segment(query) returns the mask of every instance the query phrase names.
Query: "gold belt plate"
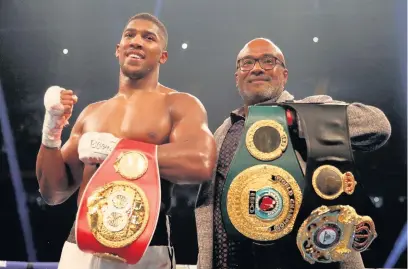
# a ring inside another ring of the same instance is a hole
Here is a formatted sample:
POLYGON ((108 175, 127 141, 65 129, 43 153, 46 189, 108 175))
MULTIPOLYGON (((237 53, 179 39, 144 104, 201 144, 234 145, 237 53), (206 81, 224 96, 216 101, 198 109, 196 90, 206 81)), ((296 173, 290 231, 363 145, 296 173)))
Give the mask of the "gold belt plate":
POLYGON ((313 265, 316 262, 323 263, 340 262, 346 259, 348 255, 354 251, 361 252, 367 249, 372 242, 377 236, 373 220, 368 216, 362 216, 358 215, 353 207, 341 205, 335 206, 322 206, 314 210, 311 214, 302 224, 298 231, 297 238, 297 245, 304 259, 313 265))
POLYGON ((270 241, 279 239, 292 231, 295 220, 300 208, 302 200, 302 193, 295 179, 285 170, 276 166, 270 165, 256 165, 243 171, 234 178, 227 194, 227 212, 233 226, 243 235, 251 239, 258 241, 270 241))
POLYGON ((136 240, 144 230, 147 224, 149 216, 149 205, 145 194, 142 189, 132 183, 125 181, 114 181, 103 186, 94 191, 87 201, 88 213, 88 222, 92 232, 96 239, 103 245, 112 248, 119 248, 127 246, 136 240))

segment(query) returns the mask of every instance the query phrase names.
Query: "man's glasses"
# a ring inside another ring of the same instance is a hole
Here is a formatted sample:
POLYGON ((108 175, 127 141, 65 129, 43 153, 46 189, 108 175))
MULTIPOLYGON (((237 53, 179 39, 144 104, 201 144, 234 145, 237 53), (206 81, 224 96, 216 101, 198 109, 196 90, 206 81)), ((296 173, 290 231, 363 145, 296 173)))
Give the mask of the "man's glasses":
POLYGON ((277 58, 273 56, 264 56, 263 58, 257 59, 251 58, 249 57, 238 60, 237 65, 237 70, 238 68, 242 71, 249 71, 253 69, 257 61, 258 62, 259 62, 261 68, 265 70, 269 70, 272 69, 278 64, 285 68, 285 64, 280 60, 277 58))

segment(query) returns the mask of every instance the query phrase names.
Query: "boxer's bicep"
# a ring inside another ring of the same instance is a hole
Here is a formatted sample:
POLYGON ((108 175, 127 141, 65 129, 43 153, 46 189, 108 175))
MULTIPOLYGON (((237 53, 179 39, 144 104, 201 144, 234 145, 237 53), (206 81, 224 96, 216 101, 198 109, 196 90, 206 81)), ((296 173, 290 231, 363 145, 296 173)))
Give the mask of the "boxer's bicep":
POLYGON ((170 136, 170 143, 175 142, 182 142, 191 141, 198 144, 211 148, 214 141, 213 136, 211 132, 208 127, 208 120, 207 113, 204 107, 198 99, 190 95, 186 95, 180 98, 179 102, 172 107, 172 115, 173 127, 170 136))
POLYGON ((82 179, 83 173, 83 163, 79 160, 78 151, 78 143, 81 136, 81 133, 74 132, 74 128, 69 138, 62 148, 61 151, 64 162, 66 164, 68 180, 70 181, 70 185, 74 187, 78 187, 82 179))
POLYGON ((213 135, 209 129, 207 115, 205 108, 197 98, 187 94, 178 94, 177 99, 172 105, 172 119, 173 127, 170 135, 169 144, 159 147, 159 157, 169 157, 167 159, 173 159, 174 171, 180 170, 186 174, 187 181, 196 181, 207 180, 211 177, 215 166, 216 154, 216 147, 213 135))
POLYGON ((83 171, 84 167, 82 162, 80 161, 78 151, 78 147, 79 141, 82 135, 86 116, 89 112, 89 107, 86 107, 79 116, 73 127, 69 138, 66 142, 61 149, 62 156, 67 168, 67 176, 70 181, 70 185, 76 189, 82 181, 83 171))

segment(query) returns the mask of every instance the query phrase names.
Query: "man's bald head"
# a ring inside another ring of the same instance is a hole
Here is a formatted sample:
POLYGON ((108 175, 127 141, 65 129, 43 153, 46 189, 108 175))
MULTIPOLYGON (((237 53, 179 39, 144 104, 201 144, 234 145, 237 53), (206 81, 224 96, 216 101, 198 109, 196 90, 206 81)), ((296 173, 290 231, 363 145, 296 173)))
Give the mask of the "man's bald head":
POLYGON ((271 40, 264 38, 257 38, 250 41, 242 48, 237 57, 235 79, 236 77, 236 85, 243 100, 246 105, 251 105, 269 100, 276 100, 281 94, 287 81, 288 71, 286 68, 285 61, 282 51, 271 40))
POLYGON ((249 51, 253 51, 255 52, 260 51, 261 53, 265 51, 269 46, 269 50, 274 52, 274 56, 276 57, 286 65, 284 56, 282 52, 278 46, 269 39, 265 38, 256 38, 254 39, 253 39, 247 43, 245 45, 238 54, 237 59, 237 61, 241 58, 249 51))

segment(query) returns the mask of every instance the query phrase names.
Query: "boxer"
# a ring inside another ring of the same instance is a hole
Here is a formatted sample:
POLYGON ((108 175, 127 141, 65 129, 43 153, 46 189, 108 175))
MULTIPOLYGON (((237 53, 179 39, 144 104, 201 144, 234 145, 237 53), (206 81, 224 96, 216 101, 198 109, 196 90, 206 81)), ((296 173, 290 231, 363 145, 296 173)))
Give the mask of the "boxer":
MULTIPOLYGON (((112 98, 88 105, 80 114, 73 126, 69 139, 62 146, 61 135, 63 128, 67 125, 78 98, 73 91, 57 86, 50 87, 44 95, 45 114, 42 141, 37 158, 36 172, 39 185, 39 190, 47 205, 57 205, 63 203, 79 188, 78 202, 81 206, 81 198, 90 186, 90 181, 107 180, 103 174, 104 161, 108 162, 118 149, 120 143, 147 146, 152 149, 149 161, 156 163, 160 186, 155 192, 160 194, 159 211, 152 237, 147 242, 149 246, 140 260, 135 264, 131 264, 81 250, 77 243, 79 227, 75 228, 75 223, 63 248, 58 269, 85 268, 134 268, 175 268, 174 257, 169 238, 169 225, 166 213, 170 204, 170 193, 173 184, 200 184, 211 179, 216 157, 215 142, 207 124, 207 115, 205 109, 199 100, 190 94, 178 92, 163 85, 158 82, 160 65, 167 61, 167 29, 156 17, 142 12, 130 18, 122 34, 121 41, 116 47, 115 54, 120 66, 118 92, 112 98)), ((142 182, 151 179, 143 178, 127 182, 142 182)), ((149 165, 147 169, 154 172, 154 166, 149 165)))

